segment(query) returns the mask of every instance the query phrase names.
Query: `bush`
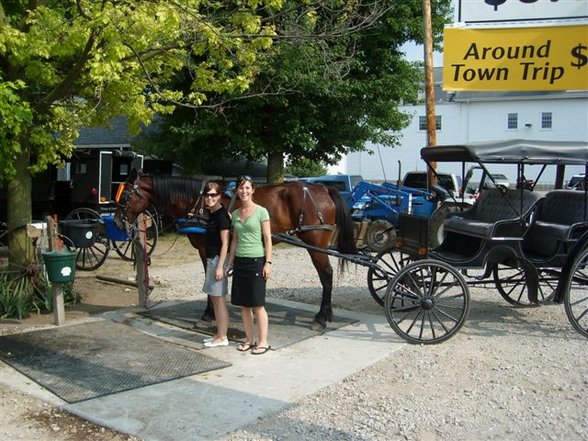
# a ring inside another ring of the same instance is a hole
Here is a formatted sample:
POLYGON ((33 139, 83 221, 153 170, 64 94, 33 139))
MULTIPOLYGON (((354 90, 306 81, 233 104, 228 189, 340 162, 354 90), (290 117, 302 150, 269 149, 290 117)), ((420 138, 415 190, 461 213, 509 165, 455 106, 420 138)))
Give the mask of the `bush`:
MULTIPOLYGON (((44 314, 53 312, 53 296, 50 284, 46 281, 44 277, 39 276, 34 279, 22 278, 18 280, 12 280, 5 274, 0 276, 0 318, 13 318, 22 319, 28 316, 33 311, 39 314, 44 314)), ((80 295, 73 289, 73 281, 63 285, 64 305, 72 305, 78 303, 80 299, 80 295)))
POLYGON ((30 280, 25 278, 17 280, 12 280, 4 274, 0 278, 0 318, 16 318, 21 319, 29 315, 32 308, 32 294, 33 292, 30 280))

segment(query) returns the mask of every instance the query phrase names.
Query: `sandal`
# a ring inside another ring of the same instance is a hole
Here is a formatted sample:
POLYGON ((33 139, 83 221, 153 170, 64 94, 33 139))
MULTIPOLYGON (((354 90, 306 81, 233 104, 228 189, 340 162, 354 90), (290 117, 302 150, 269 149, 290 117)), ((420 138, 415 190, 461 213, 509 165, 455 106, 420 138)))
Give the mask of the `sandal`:
POLYGON ((267 345, 269 346, 263 347, 265 346, 257 346, 252 350, 252 354, 255 355, 261 355, 271 350, 271 346, 267 345))
POLYGON ((242 343, 238 346, 237 350, 241 352, 245 352, 255 348, 257 347, 257 345, 254 341, 254 343, 250 343, 246 342, 247 343, 242 343))

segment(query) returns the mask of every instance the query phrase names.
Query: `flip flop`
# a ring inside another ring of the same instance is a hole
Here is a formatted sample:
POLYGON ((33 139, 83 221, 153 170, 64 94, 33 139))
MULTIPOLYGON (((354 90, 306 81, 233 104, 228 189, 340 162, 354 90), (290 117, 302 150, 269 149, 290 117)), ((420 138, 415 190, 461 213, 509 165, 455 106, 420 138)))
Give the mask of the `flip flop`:
POLYGON ((257 345, 255 342, 253 343, 242 343, 238 346, 237 350, 241 352, 246 352, 256 347, 257 345))
POLYGON ((267 347, 259 346, 255 347, 252 351, 252 354, 255 355, 261 355, 271 350, 271 346, 268 345, 267 347), (259 352, 254 352, 257 350, 259 350, 259 352))

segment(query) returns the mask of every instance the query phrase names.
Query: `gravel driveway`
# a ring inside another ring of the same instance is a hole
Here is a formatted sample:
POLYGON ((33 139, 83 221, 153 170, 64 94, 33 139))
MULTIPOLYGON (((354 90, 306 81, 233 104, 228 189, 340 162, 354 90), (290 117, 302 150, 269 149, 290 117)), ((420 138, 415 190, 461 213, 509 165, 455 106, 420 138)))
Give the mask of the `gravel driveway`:
MULTIPOLYGON (((472 289, 472 302, 468 321, 455 337, 439 345, 425 346, 406 345, 403 349, 367 368, 298 402, 280 413, 266 416, 255 424, 228 436, 223 440, 424 440, 588 440, 588 365, 586 355, 587 341, 573 330, 561 305, 522 309, 509 306, 493 287, 472 289)), ((42 419, 29 417, 48 406, 29 396, 24 397, 0 384, 2 393, 2 427, 0 435, 4 439, 70 440, 79 439, 79 425, 58 425, 66 419, 77 419, 55 409, 47 414, 61 416, 42 419), (23 423, 27 424, 27 438, 19 437, 23 423)), ((157 287, 152 296, 153 301, 193 298, 202 283, 202 271, 193 251, 182 243, 164 256, 155 255, 150 273, 157 287), (192 263, 186 263, 186 256, 191 256, 192 263)), ((274 274, 267 293, 273 297, 319 305, 320 285, 305 251, 291 248, 277 248, 274 254, 274 274)), ((383 311, 371 298, 367 289, 365 268, 352 268, 335 282, 333 302, 335 308, 379 314, 383 311)), ((126 436, 98 428, 92 428, 84 439, 125 440, 126 436)))

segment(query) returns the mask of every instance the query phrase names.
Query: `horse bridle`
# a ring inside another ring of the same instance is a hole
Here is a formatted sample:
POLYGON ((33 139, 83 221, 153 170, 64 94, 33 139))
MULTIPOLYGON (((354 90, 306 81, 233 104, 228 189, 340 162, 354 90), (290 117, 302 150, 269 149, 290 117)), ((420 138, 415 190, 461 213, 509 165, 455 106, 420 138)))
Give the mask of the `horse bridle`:
POLYGON ((134 181, 132 184, 128 182, 123 183, 124 188, 119 197, 115 198, 116 205, 122 212, 122 219, 127 229, 131 224, 128 219, 127 213, 131 200, 132 194, 136 194, 140 199, 145 199, 140 189, 140 177, 138 174, 134 181), (132 189, 127 189, 128 185, 132 185, 132 189))

